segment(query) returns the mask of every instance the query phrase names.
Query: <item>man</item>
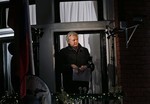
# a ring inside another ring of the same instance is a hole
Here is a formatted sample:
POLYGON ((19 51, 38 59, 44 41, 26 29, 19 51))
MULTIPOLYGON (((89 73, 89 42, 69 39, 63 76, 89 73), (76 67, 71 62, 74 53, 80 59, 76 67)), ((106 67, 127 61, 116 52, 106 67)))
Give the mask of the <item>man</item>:
MULTIPOLYGON (((94 69, 94 64, 92 62, 88 49, 84 47, 82 47, 78 41, 78 34, 75 32, 69 32, 66 37, 68 45, 68 46, 60 50, 58 57, 59 59, 59 67, 58 69, 60 73, 58 74, 62 73, 63 77, 61 77, 61 81, 60 83, 64 86, 60 86, 65 88, 63 89, 68 93, 72 93, 70 94, 77 93, 86 93, 88 91, 89 79, 87 76, 87 80, 86 77, 85 73, 89 71, 87 70, 90 70, 90 74, 94 69), (80 76, 82 77, 82 75, 85 76, 84 80, 80 80, 80 78, 74 78, 80 76)), ((88 76, 90 75, 86 75, 88 76)))

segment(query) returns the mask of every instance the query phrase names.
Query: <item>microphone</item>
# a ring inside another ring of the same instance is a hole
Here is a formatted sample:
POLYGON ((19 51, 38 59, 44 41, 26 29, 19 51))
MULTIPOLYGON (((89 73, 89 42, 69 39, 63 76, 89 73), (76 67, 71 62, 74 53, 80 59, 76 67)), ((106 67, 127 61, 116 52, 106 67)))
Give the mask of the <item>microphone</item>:
POLYGON ((77 88, 79 89, 79 94, 83 93, 82 92, 82 87, 77 88))

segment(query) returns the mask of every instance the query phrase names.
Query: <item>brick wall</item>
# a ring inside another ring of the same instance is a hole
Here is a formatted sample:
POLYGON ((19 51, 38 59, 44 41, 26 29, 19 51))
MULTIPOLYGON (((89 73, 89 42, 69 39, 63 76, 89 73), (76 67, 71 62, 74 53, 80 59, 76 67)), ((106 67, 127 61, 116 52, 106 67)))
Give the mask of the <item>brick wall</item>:
POLYGON ((137 15, 141 15, 145 17, 143 23, 138 27, 129 43, 129 45, 127 49, 126 47, 126 42, 125 35, 124 33, 120 33, 117 38, 117 59, 118 67, 117 69, 120 73, 120 83, 122 86, 125 93, 124 102, 124 104, 150 104, 150 1, 148 0, 119 0, 118 7, 119 7, 118 12, 119 10, 118 15, 120 20, 122 19, 127 21, 129 27, 132 23, 132 17, 137 15))

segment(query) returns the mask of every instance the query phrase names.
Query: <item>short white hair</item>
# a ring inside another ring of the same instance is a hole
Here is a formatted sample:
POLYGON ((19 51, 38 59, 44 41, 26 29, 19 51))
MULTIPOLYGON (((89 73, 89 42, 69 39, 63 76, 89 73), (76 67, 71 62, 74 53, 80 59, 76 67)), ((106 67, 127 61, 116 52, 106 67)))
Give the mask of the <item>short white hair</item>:
POLYGON ((68 33, 66 37, 66 41, 69 42, 69 37, 72 36, 77 36, 78 38, 78 33, 77 33, 73 31, 72 31, 68 33))

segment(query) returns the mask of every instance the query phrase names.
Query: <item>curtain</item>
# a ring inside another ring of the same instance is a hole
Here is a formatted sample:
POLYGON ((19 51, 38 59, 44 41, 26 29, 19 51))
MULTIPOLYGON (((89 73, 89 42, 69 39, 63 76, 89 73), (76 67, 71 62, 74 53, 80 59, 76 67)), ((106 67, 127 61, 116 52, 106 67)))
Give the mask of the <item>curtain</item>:
MULTIPOLYGON (((60 19, 62 23, 65 22, 71 22, 88 21, 96 21, 98 20, 97 5, 97 1, 74 1, 72 2, 60 2, 60 19)), ((79 42, 82 46, 87 47, 90 53, 93 58, 93 61, 95 65, 95 69, 92 74, 92 81, 90 81, 90 85, 89 86, 92 92, 95 93, 101 93, 101 77, 100 60, 100 48, 99 50, 100 44, 100 34, 79 34, 79 42), (96 48, 95 46, 96 44, 96 48)), ((61 35, 60 38, 60 48, 66 47, 67 46, 66 37, 63 35, 61 35)))
POLYGON ((3 43, 3 56, 4 56, 3 60, 3 64, 4 70, 3 68, 4 74, 4 88, 7 92, 8 91, 9 94, 12 94, 13 92, 13 88, 11 82, 11 61, 12 55, 9 53, 8 48, 9 43, 3 43))
POLYGON ((36 25, 36 5, 29 5, 29 9, 30 17, 30 24, 32 25, 36 25))
POLYGON ((61 22, 69 22, 84 21, 97 21, 97 2, 95 1, 76 1, 74 2, 60 2, 60 18, 61 22))

